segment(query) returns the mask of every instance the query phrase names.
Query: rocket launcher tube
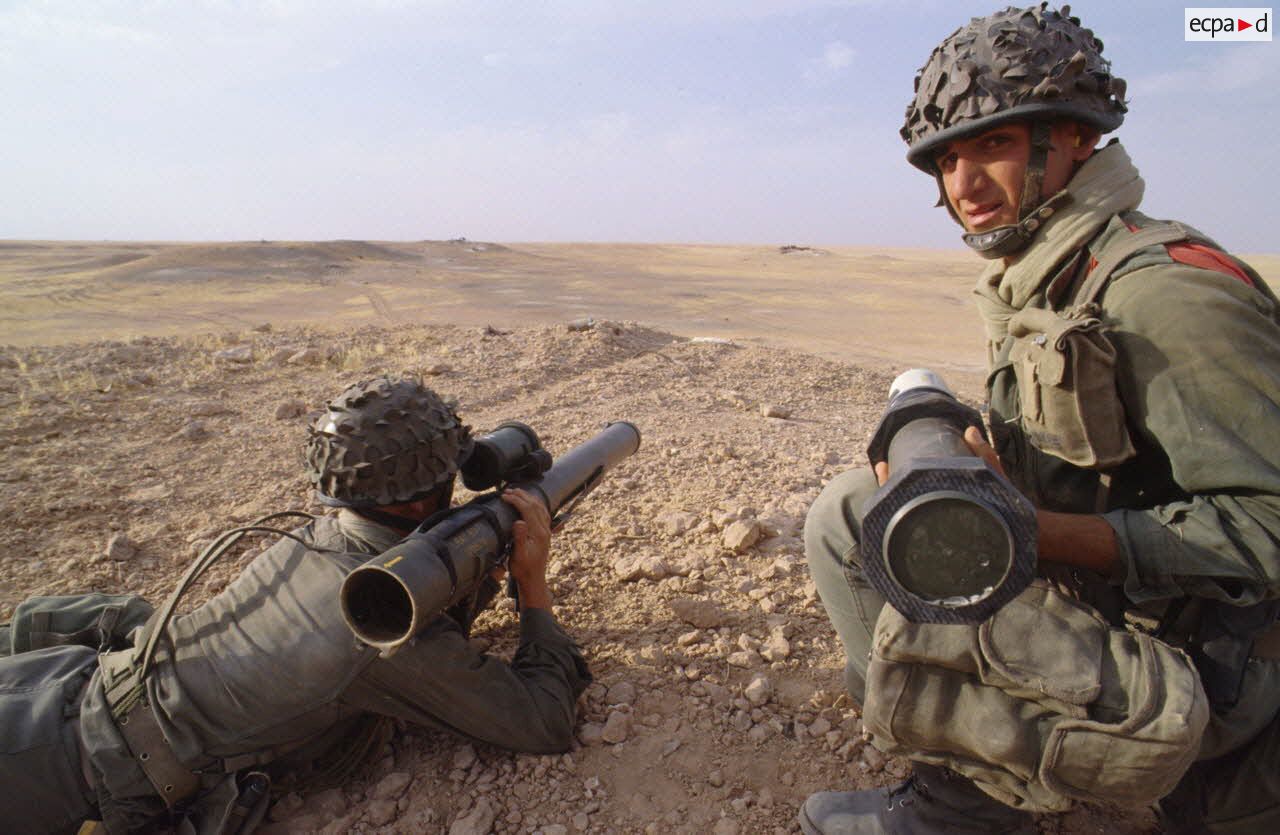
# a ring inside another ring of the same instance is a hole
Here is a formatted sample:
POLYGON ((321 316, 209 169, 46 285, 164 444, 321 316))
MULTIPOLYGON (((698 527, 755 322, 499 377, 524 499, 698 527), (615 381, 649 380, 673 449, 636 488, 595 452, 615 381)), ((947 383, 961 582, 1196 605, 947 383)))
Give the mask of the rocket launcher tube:
MULTIPOLYGON (((442 612, 471 593, 494 567, 504 564, 514 522, 520 518, 518 512, 493 492, 446 512, 435 524, 423 527, 350 573, 339 590, 343 617, 357 638, 390 656, 442 612)), ((598 484, 605 473, 640 448, 640 431, 630 422, 618 421, 559 458, 540 478, 510 484, 544 499, 550 512, 561 519, 598 484)))

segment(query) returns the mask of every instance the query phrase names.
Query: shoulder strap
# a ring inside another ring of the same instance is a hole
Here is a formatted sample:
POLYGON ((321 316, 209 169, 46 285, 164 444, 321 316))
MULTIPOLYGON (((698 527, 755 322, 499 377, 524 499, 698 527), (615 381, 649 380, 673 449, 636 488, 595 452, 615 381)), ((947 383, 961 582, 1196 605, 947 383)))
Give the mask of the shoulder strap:
POLYGON ((1195 231, 1177 222, 1160 222, 1148 226, 1121 238, 1115 243, 1103 249, 1095 267, 1090 271, 1073 300, 1073 307, 1079 308, 1093 303, 1116 269, 1130 257, 1145 248, 1200 237, 1195 231))
POLYGON ((310 514, 293 511, 264 516, 248 526, 226 532, 209 545, 194 562, 160 609, 154 613, 143 628, 137 644, 133 648, 101 654, 99 658, 105 696, 111 715, 131 752, 161 798, 169 808, 194 794, 200 787, 200 778, 180 762, 170 747, 148 701, 145 682, 159 642, 182 597, 192 584, 234 544, 250 531, 271 532, 294 540, 309 548, 314 547, 292 533, 265 526, 265 522, 288 517, 316 518, 310 514))

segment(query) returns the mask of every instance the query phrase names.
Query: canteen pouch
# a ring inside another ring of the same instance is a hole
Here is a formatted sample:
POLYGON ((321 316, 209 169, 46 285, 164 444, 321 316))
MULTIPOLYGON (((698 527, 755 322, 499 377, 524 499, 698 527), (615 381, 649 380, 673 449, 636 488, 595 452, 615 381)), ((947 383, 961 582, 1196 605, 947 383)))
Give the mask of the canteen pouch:
POLYGON ((1083 468, 1109 469, 1136 455, 1115 382, 1116 350, 1102 330, 1100 320, 1092 317, 1066 317, 1042 308, 1024 308, 1011 318, 1009 334, 1015 339, 1009 356, 1018 384, 1023 426, 1030 441, 1043 451, 1083 468))
POLYGON ((1209 714, 1208 700, 1187 654, 1143 633, 1112 629, 1098 613, 1038 579, 1024 593, 980 625, 913 624, 887 605, 877 621, 862 721, 874 745, 883 752, 951 768, 974 781, 983 791, 1012 807, 1041 812, 1065 812, 1076 800, 1112 802, 1124 806, 1146 806, 1170 792, 1196 757, 1209 714))

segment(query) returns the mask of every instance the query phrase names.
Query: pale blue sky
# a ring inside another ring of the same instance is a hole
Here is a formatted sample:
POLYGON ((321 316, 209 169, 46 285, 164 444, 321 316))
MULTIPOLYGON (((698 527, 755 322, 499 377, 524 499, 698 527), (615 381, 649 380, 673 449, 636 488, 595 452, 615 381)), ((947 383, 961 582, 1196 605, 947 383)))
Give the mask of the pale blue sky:
MULTIPOLYGON (((897 133, 916 71, 936 43, 972 16, 991 13, 1000 2, 785 0, 477 0, 44 2, 0 0, 0 238, 200 240, 332 238, 736 242, 958 247, 957 229, 934 203, 933 182, 907 165, 897 133)), ((1131 111, 1118 134, 1146 177, 1148 213, 1181 218, 1240 251, 1280 252, 1274 217, 1280 167, 1275 159, 1280 43, 1185 43, 1182 4, 1139 2, 1073 4, 1073 10, 1102 37, 1116 73, 1130 81, 1131 111)))

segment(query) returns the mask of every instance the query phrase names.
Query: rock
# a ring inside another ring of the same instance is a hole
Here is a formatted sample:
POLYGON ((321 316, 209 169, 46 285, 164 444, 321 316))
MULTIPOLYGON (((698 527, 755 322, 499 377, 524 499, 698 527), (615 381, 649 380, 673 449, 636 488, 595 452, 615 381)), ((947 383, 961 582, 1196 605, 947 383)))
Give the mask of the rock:
POLYGON ((747 735, 748 740, 757 745, 761 744, 767 740, 769 736, 769 729, 768 725, 763 723, 754 725, 748 732, 747 735))
POLYGON ((819 716, 808 728, 809 734, 815 738, 823 736, 831 730, 831 723, 823 717, 819 716))
POLYGON ((295 792, 290 792, 278 800, 271 806, 268 817, 271 821, 280 821, 288 819, 297 813, 303 807, 303 802, 300 796, 295 792))
POLYGON ((355 809, 334 820, 327 821, 324 826, 315 831, 320 835, 346 835, 351 831, 356 820, 361 816, 361 809, 355 809))
POLYGON ((299 418, 307 412, 307 404, 299 398, 291 398, 280 402, 277 406, 274 412, 274 418, 278 420, 299 418))
POLYGON ((406 772, 393 772, 380 780, 374 787, 371 794, 374 799, 396 799, 402 794, 412 780, 412 776, 406 772))
POLYGON ((317 349, 308 347, 300 350, 288 357, 287 363, 297 365, 315 365, 324 362, 324 354, 317 349))
POLYGON ((217 401, 198 401, 187 406, 185 410, 188 415, 201 417, 222 415, 232 413, 232 410, 222 403, 217 401))
POLYGON ((491 325, 486 325, 481 329, 480 333, 482 337, 499 336, 509 335, 512 331, 508 330, 503 330, 496 328, 491 325))
POLYGON ((477 761, 477 755, 473 746, 469 744, 463 744, 455 753, 452 762, 452 767, 456 769, 468 769, 477 761))
POLYGON ((712 831, 712 835, 739 835, 740 827, 737 821, 731 818, 724 817, 718 820, 712 831))
POLYGON ((586 832, 590 824, 589 816, 585 813, 581 812, 573 816, 572 823, 575 830, 581 832, 586 832))
POLYGON ((698 517, 692 514, 683 512, 670 512, 657 517, 656 521, 663 532, 675 536, 681 535, 693 529, 700 521, 698 517))
POLYGON ((712 524, 718 529, 724 529, 738 519, 737 515, 729 511, 719 511, 714 513, 711 519, 712 524))
POLYGON ((455 819, 448 831, 448 835, 489 835, 496 816, 496 810, 488 797, 481 796, 474 807, 467 814, 455 819))
POLYGON ((760 540, 762 533, 759 523, 754 520, 748 520, 738 519, 730 524, 724 531, 722 540, 725 547, 737 552, 742 552, 748 549, 760 540))
POLYGON ((428 376, 438 376, 448 373, 453 369, 449 365, 441 363, 436 363, 425 368, 423 373, 428 376))
POLYGON ((632 705, 635 701, 637 694, 635 686, 629 682, 622 681, 615 684, 608 689, 606 697, 607 704, 615 704, 632 705))
POLYGON ((347 810, 347 800, 340 789, 334 788, 322 791, 308 797, 305 802, 304 807, 307 812, 321 815, 328 819, 336 818, 344 814, 347 810))
POLYGON ((656 581, 664 579, 673 573, 672 569, 661 556, 654 555, 645 555, 637 557, 625 557, 616 561, 613 566, 616 575, 625 582, 631 582, 643 579, 656 581))
POLYGON ((173 489, 167 485, 161 484, 141 487, 129 493, 126 497, 129 501, 139 503, 152 503, 162 501, 173 496, 173 489))
POLYGON ((295 815, 275 824, 265 824, 260 831, 267 835, 313 835, 319 833, 321 829, 330 819, 320 814, 311 812, 295 815))
POLYGON ((174 439, 196 442, 207 439, 210 435, 206 425, 203 421, 194 420, 187 423, 171 436, 174 439))
POLYGON ((655 667, 663 666, 667 660, 666 654, 662 647, 654 644, 650 644, 643 647, 632 656, 634 663, 655 667))
POLYGON ((584 723, 579 730, 578 735, 579 741, 585 746, 592 746, 602 744, 603 726, 597 723, 584 723))
POLYGON ((790 410, 780 405, 768 404, 761 404, 760 409, 761 415, 768 418, 774 418, 785 419, 789 418, 791 414, 790 410))
POLYGON ((719 769, 713 769, 708 775, 708 783, 712 786, 718 788, 724 786, 724 779, 722 771, 719 769))
POLYGON ((865 745, 862 750, 861 755, 861 759, 866 765, 869 771, 873 773, 881 771, 885 766, 887 760, 886 756, 872 745, 865 745))
POLYGON ((239 346, 222 350, 214 352, 214 359, 218 361, 239 364, 245 364, 252 361, 253 355, 251 346, 239 346))
POLYGON ((397 817, 397 801, 386 799, 379 799, 371 802, 368 806, 366 817, 369 822, 376 826, 381 826, 389 823, 397 817))
POLYGON ((103 555, 103 559, 120 562, 127 561, 133 558, 137 552, 137 547, 125 534, 115 534, 107 542, 103 555))
POLYGON ((568 831, 567 827, 561 824, 551 824, 541 828, 540 832, 544 835, 567 835, 568 831))
POLYGON ((615 710, 610 713, 605 723, 601 736, 603 741, 613 744, 624 742, 628 736, 630 728, 630 715, 621 711, 615 710))
POLYGON ((760 653, 764 659, 771 662, 784 660, 790 656, 791 652, 790 642, 779 632, 774 632, 767 640, 760 649, 760 653))
POLYGON ((678 619, 700 629, 716 628, 722 625, 728 617, 725 611, 712 601, 693 598, 680 598, 669 602, 670 608, 678 619))
POLYGON ((677 645, 681 647, 686 647, 701 642, 702 638, 702 632, 696 629, 691 631, 683 633, 677 637, 677 645))
POLYGON ((592 330, 595 326, 595 321, 589 317, 576 319, 566 324, 566 330, 570 332, 582 332, 592 330))
POLYGON ((757 652, 750 650, 742 650, 742 651, 731 653, 726 659, 727 663, 732 666, 743 668, 748 668, 759 666, 762 662, 762 658, 757 652))
POLYGON ((287 348, 283 347, 277 349, 265 360, 265 364, 272 367, 277 367, 287 362, 296 352, 296 348, 287 348))
POLYGON ((759 707, 765 704, 772 695, 773 689, 771 682, 767 677, 758 673, 745 688, 744 695, 753 706, 759 707))
POLYGON ((711 682, 704 681, 702 685, 711 704, 718 707, 723 707, 729 704, 732 698, 732 695, 728 688, 711 682))
POLYGON ((252 327, 252 331, 259 333, 268 333, 272 332, 272 325, 268 322, 263 322, 252 327))

